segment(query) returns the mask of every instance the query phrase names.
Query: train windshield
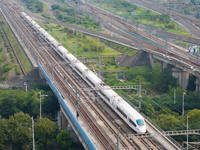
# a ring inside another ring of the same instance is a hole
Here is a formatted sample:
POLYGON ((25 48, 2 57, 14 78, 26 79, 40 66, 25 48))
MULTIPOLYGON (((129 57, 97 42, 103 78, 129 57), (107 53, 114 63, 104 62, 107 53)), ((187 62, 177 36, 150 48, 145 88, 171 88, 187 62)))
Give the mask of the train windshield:
POLYGON ((142 119, 138 119, 137 121, 136 119, 136 123, 140 126, 143 126, 144 125, 144 121, 142 119))

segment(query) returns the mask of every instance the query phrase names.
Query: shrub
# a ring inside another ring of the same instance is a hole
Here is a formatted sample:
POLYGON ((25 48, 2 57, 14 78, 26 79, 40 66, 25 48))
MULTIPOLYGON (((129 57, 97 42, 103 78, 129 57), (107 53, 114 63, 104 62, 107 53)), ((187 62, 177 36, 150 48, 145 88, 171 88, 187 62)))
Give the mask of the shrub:
POLYGON ((3 74, 4 73, 7 72, 12 69, 12 65, 8 63, 5 63, 2 67, 1 69, 3 74))

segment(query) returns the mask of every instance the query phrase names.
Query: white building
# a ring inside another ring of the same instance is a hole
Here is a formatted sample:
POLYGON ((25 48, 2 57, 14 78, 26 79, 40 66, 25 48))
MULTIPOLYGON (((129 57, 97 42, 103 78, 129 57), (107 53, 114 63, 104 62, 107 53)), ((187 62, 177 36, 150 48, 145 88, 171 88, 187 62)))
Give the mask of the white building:
POLYGON ((195 45, 189 45, 189 53, 195 53, 199 52, 199 46, 195 45))

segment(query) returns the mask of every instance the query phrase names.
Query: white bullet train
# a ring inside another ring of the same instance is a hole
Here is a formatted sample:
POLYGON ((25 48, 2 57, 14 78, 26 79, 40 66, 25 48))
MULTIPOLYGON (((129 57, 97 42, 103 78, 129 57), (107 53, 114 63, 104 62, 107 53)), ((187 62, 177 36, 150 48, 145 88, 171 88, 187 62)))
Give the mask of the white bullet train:
POLYGON ((98 90, 97 94, 114 110, 129 126, 139 134, 143 134, 146 133, 146 124, 142 115, 141 115, 132 107, 115 92, 98 77, 82 63, 67 50, 62 46, 50 35, 42 28, 32 19, 26 14, 27 13, 22 12, 22 18, 26 20, 29 25, 38 33, 49 43, 51 43, 51 45, 58 54, 63 58, 70 63, 71 67, 86 81, 90 87, 94 89, 98 89, 98 90))

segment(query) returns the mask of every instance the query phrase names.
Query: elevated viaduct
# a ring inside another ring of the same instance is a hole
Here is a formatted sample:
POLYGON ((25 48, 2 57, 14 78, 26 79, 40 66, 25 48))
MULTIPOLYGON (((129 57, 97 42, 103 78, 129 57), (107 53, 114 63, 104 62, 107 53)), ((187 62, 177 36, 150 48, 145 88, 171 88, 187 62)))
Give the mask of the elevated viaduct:
MULTIPOLYGON (((33 29, 20 17, 19 12, 15 11, 16 6, 7 4, 7 1, 2 1, 5 2, 1 4, 1 12, 4 16, 15 34, 19 41, 24 47, 25 51, 27 52, 30 59, 34 66, 39 68, 40 72, 44 77, 58 98, 59 100, 61 111, 59 114, 59 120, 60 128, 64 129, 69 126, 71 126, 82 143, 85 149, 118 149, 122 148, 137 149, 142 148, 144 149, 149 146, 153 149, 179 149, 182 147, 178 144, 174 143, 164 136, 158 138, 156 137, 147 140, 143 138, 144 139, 132 139, 124 141, 120 140, 120 147, 119 144, 119 132, 122 139, 125 133, 130 133, 128 134, 135 133, 127 127, 119 117, 115 114, 101 101, 101 107, 95 104, 96 98, 95 92, 91 94, 90 92, 82 90, 87 86, 69 66, 66 62, 59 62, 64 59, 54 51, 51 50, 51 44, 44 41, 39 35, 35 33, 33 29), (37 38, 40 43, 39 49, 35 41, 37 38), (81 101, 79 105, 77 105, 78 98, 76 97, 79 95, 81 101), (112 114, 110 118, 114 118, 114 120, 109 119, 109 114, 112 114), (29 52, 30 51, 34 53, 33 57, 29 52), (80 93, 77 95, 77 88, 80 93), (106 106, 106 110, 102 111, 106 106), (123 128, 123 130, 119 129, 123 128)), ((151 63, 154 64, 154 59, 160 60, 151 54, 157 54, 156 57, 160 56, 163 60, 164 57, 166 62, 172 60, 177 62, 184 63, 175 58, 166 56, 151 51, 153 50, 145 49, 141 49, 150 53, 149 58, 152 59, 151 63)), ((159 130, 154 127, 151 123, 146 120, 148 127, 148 132, 152 133, 158 132, 162 134, 159 130)), ((189 65, 187 68, 193 69, 189 65)))

